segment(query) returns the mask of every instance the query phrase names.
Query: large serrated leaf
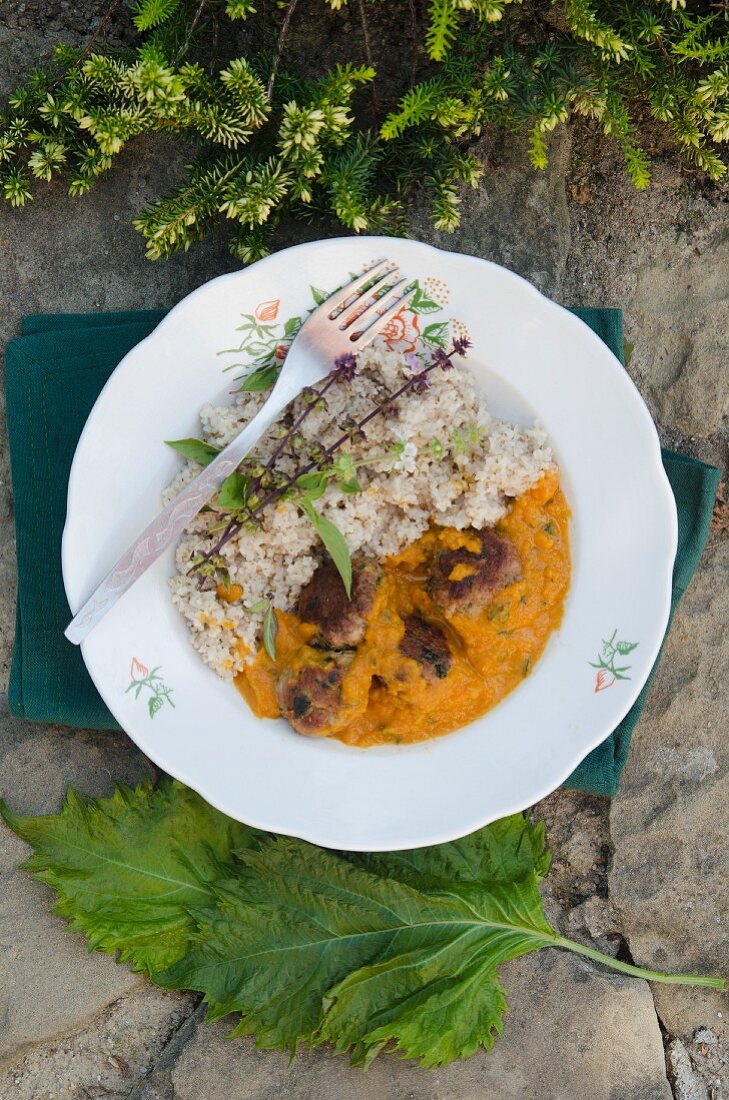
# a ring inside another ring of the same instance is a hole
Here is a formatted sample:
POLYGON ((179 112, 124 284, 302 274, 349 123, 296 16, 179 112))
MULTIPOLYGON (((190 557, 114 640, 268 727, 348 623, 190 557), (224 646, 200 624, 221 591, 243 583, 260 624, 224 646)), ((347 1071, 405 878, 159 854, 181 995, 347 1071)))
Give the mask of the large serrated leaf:
MULTIPOLYGON (((405 874, 388 876, 388 857, 348 857, 283 837, 264 843, 258 851, 240 853, 251 875, 226 883, 215 918, 203 921, 195 947, 161 979, 174 987, 184 985, 203 992, 215 1018, 236 1010, 244 1014, 236 1034, 256 1034, 259 1045, 293 1050, 299 1039, 334 1042, 340 1050, 356 1048, 355 1060, 365 1062, 385 1044, 393 1044, 425 1065, 440 1064, 491 1044, 506 1004, 495 970, 504 961, 554 942, 556 935, 544 919, 528 824, 518 815, 508 820, 510 855, 498 873, 502 880, 486 888, 468 875, 461 884, 449 868, 447 880, 441 876, 459 854, 438 848, 421 850, 405 874), (419 876, 431 887, 419 890, 410 880, 419 876), (525 834, 520 856, 512 854, 525 834), (509 867, 519 876, 510 881, 509 867)), ((490 844, 473 843, 473 875, 495 855, 490 844)), ((397 856, 392 867, 398 874, 403 864, 397 856)))
POLYGON ((548 945, 576 951, 623 972, 659 981, 726 988, 723 979, 648 972, 557 935, 545 919, 538 885, 548 866, 542 829, 516 814, 455 842, 412 851, 368 855, 331 852, 298 840, 258 833, 224 817, 183 785, 166 780, 155 791, 147 781, 134 791, 121 786, 113 797, 85 803, 71 791, 61 815, 25 819, 0 806, 8 825, 36 849, 25 866, 58 892, 56 911, 88 936, 92 948, 115 952, 165 988, 191 988, 204 993, 212 1019, 241 1012, 236 1034, 256 1034, 258 1046, 295 1050, 299 1041, 334 1043, 336 1051, 350 1051, 352 1062, 366 1066, 382 1049, 394 1049, 426 1066, 440 1065, 491 1046, 502 1025, 506 997, 496 974, 500 963, 548 945))
POLYGON ((91 947, 107 952, 120 951, 120 959, 153 976, 183 955, 196 922, 192 913, 208 909, 214 901, 210 884, 232 868, 230 848, 244 847, 253 839, 251 830, 211 808, 194 791, 167 779, 154 791, 149 780, 135 789, 119 786, 111 798, 94 799, 87 804, 69 789, 61 814, 34 818, 12 814, 0 799, 0 812, 9 826, 35 849, 23 866, 59 893, 54 912, 71 920, 73 929, 87 934, 91 947))

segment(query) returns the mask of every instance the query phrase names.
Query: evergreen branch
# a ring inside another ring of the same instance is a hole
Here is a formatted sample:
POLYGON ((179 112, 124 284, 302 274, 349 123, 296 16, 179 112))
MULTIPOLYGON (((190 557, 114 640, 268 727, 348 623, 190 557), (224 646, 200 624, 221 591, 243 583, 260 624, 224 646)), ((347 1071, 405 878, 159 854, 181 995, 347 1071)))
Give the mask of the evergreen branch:
MULTIPOLYGON (((177 64, 182 57, 186 54, 200 19, 207 5, 208 0, 200 0, 183 42, 178 49, 173 60, 173 64, 177 64)), ((173 11, 177 8, 180 0, 166 0, 166 3, 174 5, 173 11)))
POLYGON ((389 114, 383 123, 380 132, 383 139, 390 140, 400 137, 407 130, 429 120, 435 107, 441 98, 443 84, 436 79, 417 85, 407 92, 398 105, 398 110, 389 114))
MULTIPOLYGON (((273 228, 285 217, 335 217, 351 231, 406 232, 405 212, 418 189, 428 192, 435 226, 446 231, 456 226, 462 185, 476 186, 481 169, 466 146, 488 124, 524 133, 533 165, 544 169, 548 158, 546 135, 576 115, 592 119, 621 150, 629 174, 638 189, 649 184, 649 166, 637 120, 647 112, 664 127, 686 162, 716 181, 727 172, 723 147, 729 140, 729 37, 725 15, 718 9, 691 11, 679 0, 657 0, 638 6, 630 0, 557 0, 548 7, 510 0, 431 0, 425 29, 418 31, 414 0, 406 0, 412 34, 412 63, 395 90, 396 106, 382 109, 373 63, 375 6, 357 0, 366 65, 339 65, 325 73, 294 56, 290 70, 282 64, 297 0, 290 0, 275 28, 266 12, 256 13, 254 0, 137 0, 132 12, 140 35, 136 51, 116 52, 103 41, 122 0, 114 0, 82 51, 58 46, 52 64, 36 71, 10 97, 0 123, 0 194, 15 207, 28 202, 38 182, 64 175, 70 195, 84 195, 128 143, 144 133, 168 132, 202 146, 199 163, 174 193, 155 200, 137 219, 150 259, 173 254, 225 219, 236 223, 229 247, 243 263, 267 254, 273 228), (235 18, 248 20, 240 55, 217 67, 218 24, 223 36, 235 18), (354 100, 360 87, 372 81, 372 108, 365 121, 354 100), (420 50, 429 56, 427 79, 414 83, 420 50), (184 61, 194 51, 200 60, 184 61)), ((328 0, 335 11, 344 0, 328 0)))
POLYGON ((151 204, 143 214, 134 221, 134 225, 143 235, 147 241, 147 255, 153 259, 171 255, 179 246, 187 250, 193 240, 203 235, 207 223, 218 210, 223 201, 225 188, 241 169, 241 162, 223 158, 204 169, 200 166, 188 168, 189 184, 151 204))
POLYGON ((430 21, 426 34, 426 44, 429 57, 436 61, 442 61, 455 39, 459 21, 459 12, 454 0, 430 0, 430 21))
POLYGON ((631 48, 609 25, 599 20, 588 0, 565 0, 565 15, 572 30, 581 38, 598 47, 604 56, 611 57, 617 62, 626 58, 630 52, 631 48))
MULTIPOLYGON (((365 8, 364 0, 358 0, 358 7, 360 22, 362 32, 364 51, 367 65, 374 73, 374 67, 365 8)), ((375 84, 371 85, 371 99, 373 114, 376 115, 379 113, 379 104, 375 84)))
MULTIPOLYGON (((179 9, 181 0, 138 0, 133 9, 133 17, 135 25, 141 32, 157 27, 171 18, 179 9)), ((197 19, 189 30, 191 35, 197 19)))

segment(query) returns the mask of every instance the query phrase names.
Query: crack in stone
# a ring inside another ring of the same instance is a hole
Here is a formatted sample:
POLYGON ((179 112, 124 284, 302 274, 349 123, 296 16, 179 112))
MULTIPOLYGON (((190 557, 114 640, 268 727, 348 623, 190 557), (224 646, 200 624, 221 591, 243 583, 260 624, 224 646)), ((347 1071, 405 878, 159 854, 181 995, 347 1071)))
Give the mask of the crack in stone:
MULTIPOLYGON (((664 1027, 657 1009, 652 986, 647 982, 651 1003, 663 1044, 664 1052, 664 1071, 666 1082, 673 1096, 676 1096, 669 1072, 667 1056, 667 1049, 670 1038, 664 1027)), ((610 884, 610 875, 616 851, 611 828, 612 818, 612 805, 607 815, 608 851, 606 863, 606 878, 605 882, 606 898, 612 903, 610 884)), ((632 965, 638 965, 632 954, 628 940, 623 931, 619 931, 617 935, 619 942, 617 958, 632 965)), ((619 906, 613 905, 615 912, 620 919, 622 915, 619 906)))
MULTIPOLYGON (((204 1020, 206 1013, 206 1007, 201 999, 190 1013, 182 1019, 170 1034, 166 1042, 152 1064, 142 1077, 135 1082, 129 1092, 125 1094, 123 1100, 145 1100, 147 1087, 154 1075, 161 1071, 171 1070, 177 1061, 184 1047, 194 1036, 200 1023, 204 1020)), ((173 1093, 169 1093, 170 1100, 173 1100, 173 1093)))

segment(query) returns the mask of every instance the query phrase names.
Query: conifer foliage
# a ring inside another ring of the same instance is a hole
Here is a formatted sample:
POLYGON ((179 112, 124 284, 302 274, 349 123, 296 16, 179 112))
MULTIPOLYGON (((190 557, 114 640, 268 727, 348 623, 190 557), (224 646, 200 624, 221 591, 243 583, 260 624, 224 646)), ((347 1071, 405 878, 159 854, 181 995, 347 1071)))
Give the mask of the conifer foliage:
POLYGON ((407 208, 415 189, 429 192, 434 227, 447 231, 457 227, 462 186, 477 187, 483 170, 471 147, 486 125, 524 132, 535 168, 547 165, 547 135, 574 115, 584 115, 619 145, 636 188, 650 185, 650 164, 641 144, 639 119, 650 116, 665 126, 687 162, 717 181, 727 172, 722 146, 729 142, 729 7, 701 0, 400 0, 403 38, 384 47, 402 53, 402 86, 381 88, 377 72, 378 20, 385 0, 351 0, 350 18, 362 20, 362 34, 341 37, 347 56, 327 71, 315 72, 291 31, 297 20, 344 19, 345 0, 283 0, 276 6, 257 0, 134 0, 131 13, 137 32, 136 49, 116 49, 97 33, 83 51, 58 46, 53 65, 35 72, 8 100, 0 121, 0 193, 15 207, 32 200, 35 182, 64 177, 71 195, 84 195, 130 141, 143 134, 166 131, 194 144, 194 159, 175 191, 154 201, 135 221, 153 260, 187 248, 222 218, 235 223, 230 249, 244 263, 266 255, 272 233, 283 217, 334 217, 352 231, 403 233, 407 208))

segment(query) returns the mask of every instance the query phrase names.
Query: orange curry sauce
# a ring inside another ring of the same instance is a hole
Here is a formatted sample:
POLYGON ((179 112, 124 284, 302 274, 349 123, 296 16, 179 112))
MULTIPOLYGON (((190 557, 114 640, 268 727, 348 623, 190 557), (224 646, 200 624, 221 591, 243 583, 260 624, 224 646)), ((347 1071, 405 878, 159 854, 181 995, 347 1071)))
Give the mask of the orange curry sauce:
MULTIPOLYGON (((469 534, 452 528, 433 528, 399 555, 384 562, 385 576, 379 587, 365 639, 361 642, 343 683, 344 721, 324 732, 354 746, 413 742, 448 733, 469 723, 497 704, 529 674, 553 630, 559 626, 570 576, 569 511, 556 475, 549 474, 515 502, 496 527, 515 544, 522 562, 522 579, 496 593, 491 603, 477 614, 444 615, 427 595, 427 561, 435 550, 468 547, 469 534), (424 679, 416 662, 398 651, 404 631, 402 619, 415 611, 443 628, 454 658, 448 676, 431 682, 424 679)), ((262 647, 251 664, 236 679, 236 685, 257 717, 279 717, 275 686, 284 668, 322 659, 325 655, 309 645, 317 629, 289 613, 277 611, 279 626, 274 663, 262 647)))

